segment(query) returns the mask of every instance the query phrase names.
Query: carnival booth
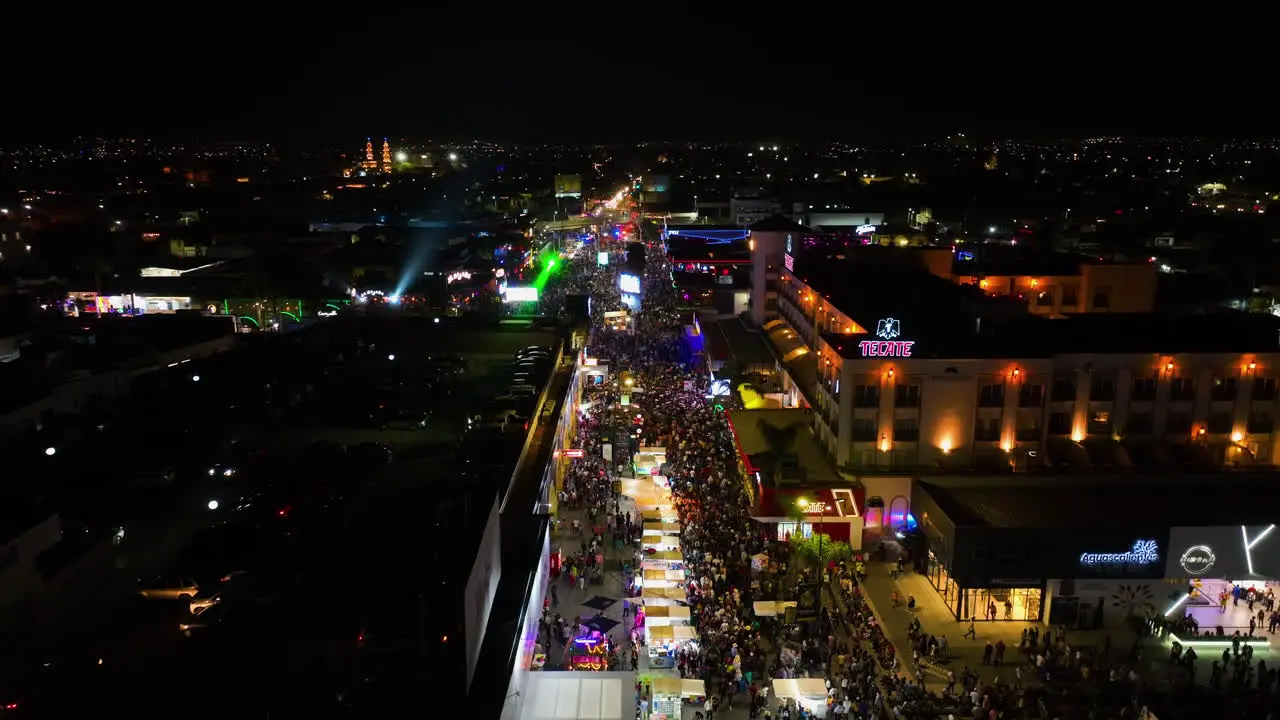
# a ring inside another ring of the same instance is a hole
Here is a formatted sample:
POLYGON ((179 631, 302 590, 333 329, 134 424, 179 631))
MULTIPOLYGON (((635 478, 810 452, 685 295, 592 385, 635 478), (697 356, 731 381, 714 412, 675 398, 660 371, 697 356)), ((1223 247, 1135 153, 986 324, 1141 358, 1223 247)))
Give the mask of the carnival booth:
POLYGON ((690 702, 696 706, 706 701, 705 681, 697 679, 685 679, 665 676, 654 678, 651 684, 652 694, 651 713, 650 718, 658 720, 683 720, 683 702, 690 702))
POLYGON ((568 650, 569 660, 568 667, 573 670, 584 671, 603 671, 608 669, 609 656, 612 650, 611 641, 607 634, 584 627, 581 632, 573 638, 568 650))
POLYGON ((680 524, 664 521, 644 521, 642 524, 642 535, 648 536, 655 535, 679 535, 680 531, 680 524))
POLYGON ((691 621, 691 610, 687 607, 674 605, 672 606, 646 606, 638 612, 643 622, 648 626, 659 627, 673 625, 688 625, 691 621))
POLYGON ((654 606, 672 606, 687 603, 687 595, 684 589, 667 587, 659 588, 646 587, 641 591, 640 602, 647 608, 654 606))
POLYGON ((821 718, 827 716, 827 694, 826 681, 821 678, 778 678, 773 680, 773 691, 778 700, 792 699, 799 705, 815 716, 821 718))
POLYGON ((753 612, 758 617, 785 617, 787 607, 798 607, 797 601, 755 601, 753 604, 753 612))
POLYGON ((650 668, 671 668, 675 666, 677 654, 681 648, 688 646, 696 647, 698 637, 695 629, 688 625, 653 625, 646 621, 645 630, 645 635, 650 668))
POLYGON ((640 447, 633 459, 635 470, 637 477, 661 475, 661 468, 666 462, 665 447, 640 447))
POLYGON ((664 506, 657 506, 651 509, 641 511, 641 519, 642 523, 654 522, 673 523, 678 523, 679 518, 677 513, 672 504, 664 506))
POLYGON ((679 537, 675 535, 646 535, 641 538, 642 549, 647 553, 657 552, 680 551, 681 546, 679 537))

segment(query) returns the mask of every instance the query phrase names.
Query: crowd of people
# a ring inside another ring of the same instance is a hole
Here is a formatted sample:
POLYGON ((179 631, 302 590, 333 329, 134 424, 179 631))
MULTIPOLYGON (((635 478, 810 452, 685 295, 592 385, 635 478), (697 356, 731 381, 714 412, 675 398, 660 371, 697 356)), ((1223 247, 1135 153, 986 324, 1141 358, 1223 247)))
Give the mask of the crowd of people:
MULTIPOLYGON (((629 403, 625 416, 640 415, 634 447, 650 445, 666 447, 665 468, 681 528, 681 544, 688 580, 684 589, 699 641, 679 650, 674 668, 681 676, 704 679, 709 697, 699 713, 709 720, 725 709, 746 708, 749 716, 800 720, 810 713, 792 701, 770 702, 773 678, 824 677, 827 714, 840 719, 1037 718, 1137 718, 1146 712, 1142 700, 1147 689, 1139 677, 1140 654, 1113 663, 1108 653, 1084 653, 1053 633, 1027 639, 1017 647, 992 648, 989 665, 1000 667, 999 676, 987 681, 969 668, 936 663, 947 654, 947 640, 915 628, 911 647, 894 648, 859 586, 867 561, 861 556, 816 569, 791 562, 790 547, 751 519, 752 487, 740 473, 732 431, 723 408, 707 400, 709 374, 702 357, 689 354, 681 335, 691 318, 672 287, 670 263, 656 244, 647 256, 639 305, 625 303, 618 288, 620 253, 606 266, 597 266, 594 250, 570 262, 559 280, 571 292, 591 293, 593 328, 588 354, 608 364, 612 382, 585 390, 586 413, 580 418, 578 444, 589 451, 568 472, 560 497, 561 505, 585 509, 589 520, 571 535, 580 546, 565 554, 568 572, 588 576, 601 565, 606 536, 621 544, 639 538, 639 518, 620 505, 616 485, 622 459, 601 456, 602 434, 627 424, 616 414, 625 377, 629 403), (821 609, 815 619, 788 623, 784 618, 756 617, 752 603, 763 600, 795 600, 812 579, 823 590, 821 609), (603 322, 603 314, 628 306, 632 312, 625 327, 603 322)), ((1227 653, 1215 675, 1219 684, 1259 687, 1248 698, 1220 705, 1221 717, 1267 717, 1277 691, 1276 670, 1243 671, 1249 660, 1227 653)), ((629 666, 638 666, 634 646, 629 666)))

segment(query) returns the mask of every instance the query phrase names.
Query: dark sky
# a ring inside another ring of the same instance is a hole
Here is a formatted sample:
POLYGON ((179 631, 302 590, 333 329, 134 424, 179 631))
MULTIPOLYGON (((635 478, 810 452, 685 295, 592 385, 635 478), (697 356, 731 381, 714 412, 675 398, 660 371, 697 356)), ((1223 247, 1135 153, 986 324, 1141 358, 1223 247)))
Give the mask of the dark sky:
POLYGON ((444 9, 381 12, 378 4, 310 5, 311 14, 295 15, 269 4, 170 5, 167 11, 110 13, 54 3, 8 15, 0 36, 0 61, 6 69, 0 143, 88 134, 135 133, 181 137, 343 140, 348 135, 602 141, 629 139, 799 137, 879 140, 964 131, 974 134, 1193 133, 1222 134, 1272 131, 1276 82, 1265 33, 1271 19, 1223 11, 1233 24, 1181 17, 1167 4, 1151 15, 1119 3, 1101 4, 1085 18, 1078 3, 1065 10, 1042 6, 1021 16, 939 16, 930 6, 905 15, 877 14, 871 6, 840 4, 619 3, 615 8, 569 2, 550 16, 535 3, 443 3, 444 9))

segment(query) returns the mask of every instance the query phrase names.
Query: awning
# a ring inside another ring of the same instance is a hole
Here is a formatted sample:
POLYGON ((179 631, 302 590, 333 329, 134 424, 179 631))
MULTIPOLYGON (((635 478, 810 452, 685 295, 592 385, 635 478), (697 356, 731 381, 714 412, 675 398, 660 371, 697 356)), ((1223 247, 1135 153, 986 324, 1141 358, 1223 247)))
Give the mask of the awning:
POLYGON ((635 672, 599 672, 548 671, 528 673, 519 720, 632 720, 636 712, 635 672))
POLYGON ((699 679, 686 679, 662 676, 652 679, 651 687, 654 695, 676 695, 683 698, 706 697, 705 682, 699 679))
POLYGON ((674 625, 652 626, 647 625, 646 630, 650 639, 655 643, 672 642, 685 642, 697 640, 697 631, 690 625, 674 625))
POLYGON ((758 617, 767 617, 784 616, 788 606, 798 607, 797 601, 755 601, 753 604, 753 612, 758 617))
POLYGON ((671 587, 658 588, 652 587, 644 587, 640 597, 641 601, 647 605, 649 601, 666 602, 678 602, 683 603, 687 602, 687 595, 684 589, 671 587))
POLYGON ((683 555, 680 551, 658 551, 646 556, 646 560, 681 562, 685 561, 683 555))
POLYGON ((642 533, 646 535, 678 535, 680 531, 680 525, 676 523, 656 521, 645 521, 642 526, 642 533))
POLYGON ((681 606, 653 606, 651 607, 646 607, 644 611, 646 618, 666 618, 676 620, 688 620, 692 617, 690 608, 681 606))
POLYGON ((647 569, 643 571, 643 579, 646 581, 658 581, 681 582, 686 579, 684 571, 680 570, 647 569))

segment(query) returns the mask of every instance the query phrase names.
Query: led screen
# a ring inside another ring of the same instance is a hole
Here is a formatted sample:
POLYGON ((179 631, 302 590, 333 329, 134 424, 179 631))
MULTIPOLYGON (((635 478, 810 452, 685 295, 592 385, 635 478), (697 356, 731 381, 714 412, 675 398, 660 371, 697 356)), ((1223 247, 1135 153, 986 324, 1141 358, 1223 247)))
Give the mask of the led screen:
POLYGON ((1241 580, 1253 580, 1280 579, 1280 534, 1274 525, 1232 525, 1234 526, 1177 527, 1172 529, 1165 563, 1166 577, 1189 579, 1195 578, 1241 580))
POLYGON ((641 292, 640 279, 634 275, 624 274, 619 276, 619 285, 620 289, 623 293, 638 294, 641 292))
POLYGON ((534 302, 538 301, 538 290, 534 287, 518 287, 508 286, 503 292, 504 301, 509 303, 524 302, 534 302))

